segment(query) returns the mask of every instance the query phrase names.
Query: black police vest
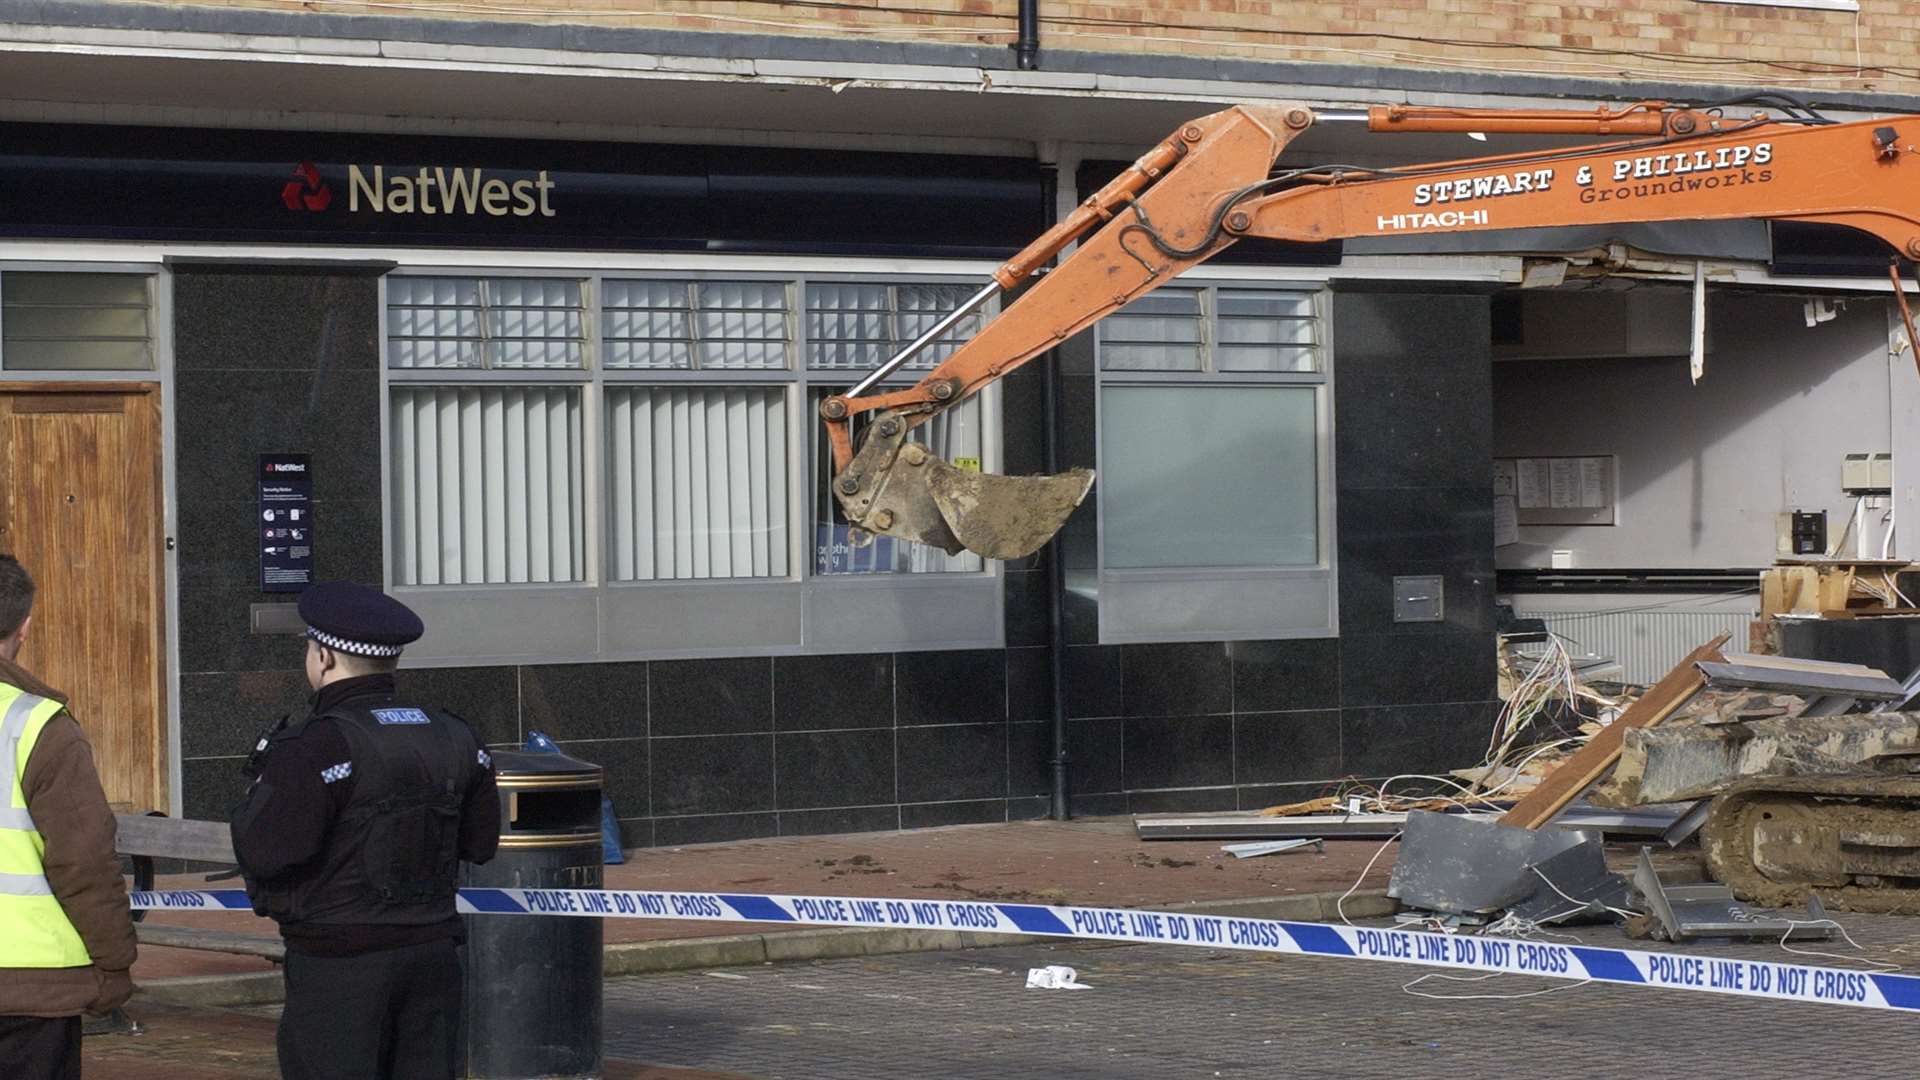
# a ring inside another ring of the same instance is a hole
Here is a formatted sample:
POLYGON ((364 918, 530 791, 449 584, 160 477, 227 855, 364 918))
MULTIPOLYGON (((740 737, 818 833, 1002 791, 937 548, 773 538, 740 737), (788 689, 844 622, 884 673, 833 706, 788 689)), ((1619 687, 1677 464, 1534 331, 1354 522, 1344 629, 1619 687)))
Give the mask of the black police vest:
POLYGON ((464 796, 478 768, 478 744, 468 725, 444 714, 383 703, 379 708, 342 706, 324 715, 338 724, 349 746, 354 788, 346 807, 330 828, 326 849, 314 869, 301 874, 299 881, 265 896, 266 913, 281 923, 415 925, 437 923, 455 915, 460 820, 464 796))

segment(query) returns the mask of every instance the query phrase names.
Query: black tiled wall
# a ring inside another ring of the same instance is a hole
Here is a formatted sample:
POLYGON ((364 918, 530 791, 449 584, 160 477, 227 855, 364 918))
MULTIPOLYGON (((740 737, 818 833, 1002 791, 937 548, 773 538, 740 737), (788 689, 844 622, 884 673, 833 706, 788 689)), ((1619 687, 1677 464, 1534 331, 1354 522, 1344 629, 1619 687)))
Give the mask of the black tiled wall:
MULTIPOLYGON (((1073 807, 1080 814, 1248 808, 1309 797, 1337 778, 1441 770, 1476 761, 1494 710, 1487 303, 1483 297, 1340 293, 1334 304, 1341 637, 1333 639, 1113 646, 1095 644, 1094 504, 1081 508, 1062 535, 1068 581, 1066 673, 1073 807), (1448 620, 1435 625, 1391 622, 1390 577, 1421 572, 1445 576, 1448 620)), ((1045 816, 1051 784, 1051 676, 1046 565, 1042 556, 1007 566, 1005 650, 405 670, 407 691, 464 715, 490 744, 516 746, 529 730, 543 730, 577 756, 602 764, 630 845, 668 845, 749 837, 995 821, 1045 816)), ((380 580, 376 294, 372 275, 248 268, 184 270, 175 277, 185 797, 188 816, 222 818, 240 789, 239 763, 258 724, 305 702, 297 640, 246 634, 247 604, 261 600, 250 542, 254 455, 265 450, 309 450, 316 460, 319 575, 372 582, 380 580)), ((1040 367, 1033 364, 1007 379, 1005 453, 1009 473, 1042 471, 1040 367)), ((1094 382, 1085 334, 1063 347, 1064 463, 1092 463, 1094 382)))
POLYGON ((249 605, 291 599, 258 592, 257 454, 278 450, 313 455, 316 571, 320 577, 378 583, 381 579, 377 279, 373 272, 230 265, 176 267, 173 277, 181 683, 183 799, 188 817, 223 819, 243 788, 238 768, 260 724, 305 707, 301 643, 293 637, 249 634, 249 605))

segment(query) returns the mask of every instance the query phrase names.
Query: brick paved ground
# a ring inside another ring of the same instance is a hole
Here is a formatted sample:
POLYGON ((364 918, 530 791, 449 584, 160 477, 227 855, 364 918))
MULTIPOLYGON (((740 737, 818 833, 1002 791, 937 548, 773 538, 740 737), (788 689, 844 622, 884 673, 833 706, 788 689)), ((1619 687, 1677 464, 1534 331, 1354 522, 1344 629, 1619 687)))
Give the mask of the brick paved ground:
MULTIPOLYGON (((1066 943, 644 976, 608 981, 605 1027, 610 1080, 869 1080, 1040 1077, 1049 1080, 1162 1080, 1216 1077, 1362 1080, 1498 1074, 1631 1080, 1679 1075, 1695 1080, 1845 1077, 1849 1080, 1910 1080, 1920 1055, 1920 1020, 1912 1015, 1506 976, 1479 983, 1429 982, 1420 988, 1439 994, 1514 994, 1562 988, 1526 999, 1437 1001, 1408 995, 1402 987, 1424 972, 1416 967, 1303 956, 1273 957, 1187 948, 1066 943), (1081 992, 1025 990, 1025 970, 1052 962, 1073 965, 1093 989, 1081 992)), ((195 1011, 135 1006, 147 1034, 88 1039, 89 1076, 211 1080, 272 1077, 272 1009, 195 1011)), ((1842 918, 1871 956, 1920 969, 1920 918, 1848 915, 1842 918)), ((1763 945, 1684 946, 1687 953, 1823 963, 1763 945)), ((1580 930, 1591 944, 1626 945, 1616 928, 1580 930)))
MULTIPOLYGON (((1223 853, 1217 841, 1139 841, 1130 818, 1053 823, 1044 821, 814 837, 793 837, 635 851, 625 865, 607 868, 607 888, 848 895, 922 899, 942 898, 1147 907, 1201 900, 1275 896, 1345 890, 1380 848, 1377 841, 1333 842, 1323 854, 1307 850, 1241 861, 1223 853)), ((134 972, 136 980, 271 969, 266 960, 146 947, 134 972)), ((694 937, 781 929, 763 924, 608 920, 605 931, 608 942, 694 937)), ((157 912, 148 917, 156 922, 267 935, 273 927, 247 913, 196 914, 157 912)), ((161 882, 161 888, 234 888, 235 880, 208 885, 198 875, 178 875, 161 882)), ((1394 860, 1391 849, 1380 857, 1365 887, 1383 887, 1394 860)))

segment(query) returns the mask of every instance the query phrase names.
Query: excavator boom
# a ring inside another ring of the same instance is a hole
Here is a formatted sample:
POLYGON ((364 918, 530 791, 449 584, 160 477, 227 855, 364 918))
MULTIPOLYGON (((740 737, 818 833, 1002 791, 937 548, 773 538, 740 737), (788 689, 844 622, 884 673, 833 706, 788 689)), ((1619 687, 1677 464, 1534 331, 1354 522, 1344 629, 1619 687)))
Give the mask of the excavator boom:
POLYGON ((1056 532, 1091 487, 1092 473, 1083 469, 1051 477, 994 477, 962 472, 909 441, 912 429, 1114 311, 1247 237, 1313 242, 1362 237, 1675 220, 1768 219, 1833 223, 1878 235, 1903 257, 1920 259, 1920 120, 1832 123, 1790 106, 1778 114, 1644 103, 1620 109, 1581 112, 1430 109, 1384 105, 1369 111, 1368 126, 1375 131, 1497 131, 1620 136, 1610 143, 1385 169, 1306 165, 1271 171, 1287 144, 1317 121, 1305 105, 1244 105, 1192 121, 1157 146, 999 270, 975 303, 1020 284, 1073 243, 1078 248, 910 389, 867 393, 911 353, 912 347, 852 390, 822 402, 835 466, 834 493, 850 523, 864 531, 1005 559, 1031 554, 1056 532), (856 449, 855 418, 867 421, 856 449))

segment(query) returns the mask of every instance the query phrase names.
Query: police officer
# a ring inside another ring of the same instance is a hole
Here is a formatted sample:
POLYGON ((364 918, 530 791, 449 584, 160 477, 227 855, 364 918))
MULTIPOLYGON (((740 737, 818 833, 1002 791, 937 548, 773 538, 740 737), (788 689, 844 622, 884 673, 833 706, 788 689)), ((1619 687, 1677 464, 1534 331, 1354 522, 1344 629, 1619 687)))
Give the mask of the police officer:
POLYGON ((306 674, 313 693, 308 717, 262 736, 247 764, 253 784, 232 818, 234 849, 256 911, 278 921, 286 945, 285 1004, 278 1031, 279 1063, 287 1080, 315 1078, 437 1080, 456 1074, 463 979, 458 949, 465 935, 454 905, 458 862, 485 863, 496 852, 499 828, 490 756, 464 721, 397 695, 394 676, 401 650, 425 631, 416 613, 376 590, 342 582, 310 586, 298 604, 307 629, 306 674))

